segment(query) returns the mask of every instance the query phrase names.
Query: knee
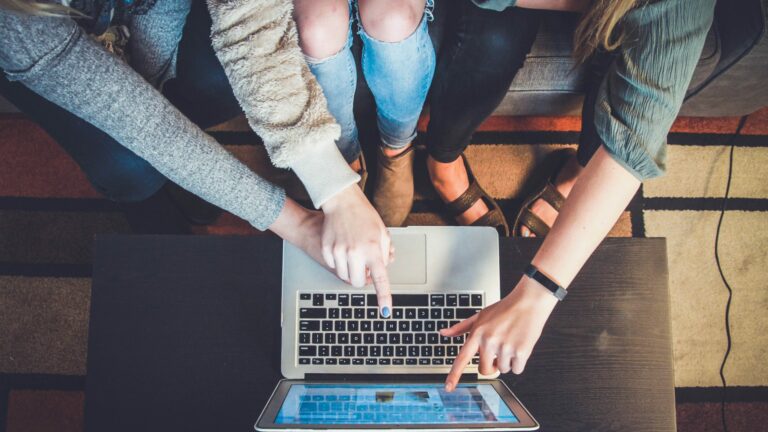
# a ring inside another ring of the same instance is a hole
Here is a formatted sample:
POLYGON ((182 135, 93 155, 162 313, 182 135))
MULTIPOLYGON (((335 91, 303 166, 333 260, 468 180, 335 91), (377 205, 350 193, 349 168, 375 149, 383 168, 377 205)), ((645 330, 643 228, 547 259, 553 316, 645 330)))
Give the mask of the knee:
POLYGON ((137 156, 116 158, 106 163, 100 164, 98 168, 89 170, 88 178, 97 190, 108 199, 119 202, 137 202, 147 199, 159 191, 166 182, 166 178, 145 161, 137 156))
POLYGON ((295 0, 294 5, 294 18, 296 22, 299 35, 299 40, 302 50, 307 56, 318 59, 328 58, 342 50, 346 44, 349 32, 349 8, 347 0, 295 0))
POLYGON ((410 36, 416 29, 420 23, 424 12, 425 2, 421 0, 360 0, 359 5, 360 18, 364 30, 371 37, 382 42, 399 42, 410 36))

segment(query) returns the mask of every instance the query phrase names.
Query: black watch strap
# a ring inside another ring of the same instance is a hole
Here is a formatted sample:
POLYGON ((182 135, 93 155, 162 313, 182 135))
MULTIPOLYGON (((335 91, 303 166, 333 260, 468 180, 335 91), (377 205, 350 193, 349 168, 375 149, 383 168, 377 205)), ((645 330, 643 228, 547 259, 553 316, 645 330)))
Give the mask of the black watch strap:
POLYGON ((548 277, 542 273, 532 264, 528 264, 524 272, 525 275, 534 280, 552 292, 553 295, 560 301, 564 300, 567 294, 567 290, 553 281, 548 277))

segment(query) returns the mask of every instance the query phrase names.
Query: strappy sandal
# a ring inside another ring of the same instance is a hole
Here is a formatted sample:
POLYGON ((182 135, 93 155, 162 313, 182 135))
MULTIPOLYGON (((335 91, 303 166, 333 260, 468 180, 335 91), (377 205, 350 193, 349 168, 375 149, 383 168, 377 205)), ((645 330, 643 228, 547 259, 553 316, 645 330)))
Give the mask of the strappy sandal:
POLYGON ((481 198, 490 210, 471 224, 471 226, 486 226, 493 227, 498 231, 500 235, 509 236, 509 226, 499 206, 494 199, 489 196, 479 184, 474 176, 466 158, 462 152, 461 156, 467 173, 470 185, 466 191, 456 199, 445 205, 450 215, 454 220, 473 206, 481 198))
POLYGON ((565 149, 559 150, 551 156, 556 159, 552 174, 546 179, 541 187, 524 201, 516 217, 513 227, 513 236, 517 237, 521 236, 521 227, 525 226, 537 237, 545 237, 551 228, 538 216, 531 209, 531 205, 539 199, 542 199, 552 207, 555 211, 559 212, 566 198, 557 190, 555 185, 556 179, 563 167, 571 157, 574 157, 576 153, 573 149, 565 149))

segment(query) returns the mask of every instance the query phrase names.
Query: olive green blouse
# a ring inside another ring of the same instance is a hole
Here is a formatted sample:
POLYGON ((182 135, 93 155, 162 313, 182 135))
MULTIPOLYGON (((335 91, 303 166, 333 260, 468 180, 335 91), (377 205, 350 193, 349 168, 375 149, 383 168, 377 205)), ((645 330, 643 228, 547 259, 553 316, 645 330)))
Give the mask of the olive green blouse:
MULTIPOLYGON (((713 19, 715 0, 659 0, 634 9, 626 15, 621 24, 625 39, 599 88, 595 108, 595 127, 606 148, 613 158, 640 180, 656 177, 664 174, 666 157, 666 137, 680 109, 713 19)), ((479 6, 487 9, 502 10, 515 4, 517 0, 472 0, 479 6)))

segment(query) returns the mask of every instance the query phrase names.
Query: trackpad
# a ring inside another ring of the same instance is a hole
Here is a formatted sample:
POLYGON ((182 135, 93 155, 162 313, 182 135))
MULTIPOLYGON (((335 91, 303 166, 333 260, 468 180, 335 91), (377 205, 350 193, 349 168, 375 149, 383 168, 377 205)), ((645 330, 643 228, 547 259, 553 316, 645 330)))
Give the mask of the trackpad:
POLYGON ((422 234, 396 234, 392 236, 392 240, 395 250, 395 260, 388 267, 391 284, 426 284, 426 235, 422 234))

